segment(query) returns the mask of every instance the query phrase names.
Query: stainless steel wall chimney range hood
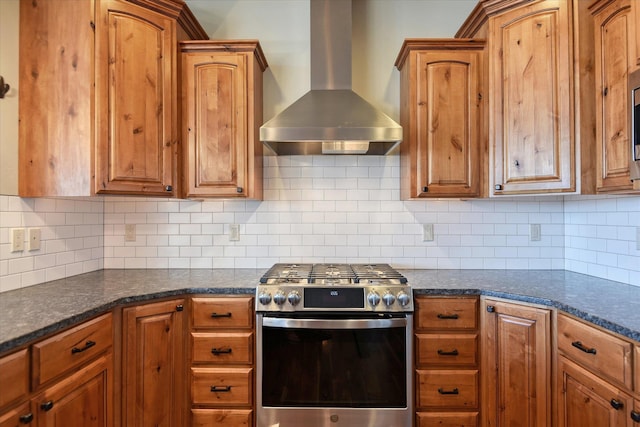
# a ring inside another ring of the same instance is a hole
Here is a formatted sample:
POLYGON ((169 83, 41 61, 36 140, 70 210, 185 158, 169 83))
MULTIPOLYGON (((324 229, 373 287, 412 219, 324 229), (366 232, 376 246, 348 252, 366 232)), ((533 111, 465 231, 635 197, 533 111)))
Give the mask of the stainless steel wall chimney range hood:
POLYGON ((384 155, 402 141, 402 127, 351 90, 352 74, 351 58, 352 12, 350 0, 310 0, 311 54, 311 90, 260 128, 260 139, 277 154, 291 155, 300 154, 361 154, 384 155))

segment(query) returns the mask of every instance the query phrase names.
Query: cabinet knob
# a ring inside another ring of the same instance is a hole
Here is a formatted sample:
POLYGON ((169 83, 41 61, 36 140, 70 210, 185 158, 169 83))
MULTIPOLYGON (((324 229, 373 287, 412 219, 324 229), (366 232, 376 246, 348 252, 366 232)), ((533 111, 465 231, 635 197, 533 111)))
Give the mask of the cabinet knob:
POLYGON ((173 191, 173 187, 171 185, 167 185, 166 187, 165 185, 165 191, 169 192, 173 191))
POLYGON ((423 188, 422 186, 422 191, 424 192, 428 192, 428 188, 429 187, 425 186, 423 188))
POLYGON ((41 404, 40 407, 44 412, 51 410, 54 406, 54 402, 51 400, 41 404))
POLYGON ((184 310, 184 306, 181 304, 180 304, 176 306, 176 311, 179 312, 183 311, 184 310))
POLYGON ((243 193, 243 188, 241 187, 237 187, 236 192, 239 193, 243 193))
POLYGON ((503 188, 501 184, 496 184, 494 187, 495 190, 497 191, 501 191, 503 188))
POLYGON ((32 413, 28 413, 28 414, 20 416, 19 419, 20 423, 23 424, 30 424, 33 420, 34 417, 32 413))
POLYGON ((632 410, 630 413, 630 415, 631 419, 635 422, 640 422, 640 412, 639 412, 632 410))
POLYGON ((619 401, 615 399, 611 399, 610 402, 611 405, 614 409, 619 410, 623 408, 624 406, 623 402, 619 401))
POLYGON ((490 313, 494 313, 495 311, 495 306, 490 305, 486 307, 486 311, 490 313))

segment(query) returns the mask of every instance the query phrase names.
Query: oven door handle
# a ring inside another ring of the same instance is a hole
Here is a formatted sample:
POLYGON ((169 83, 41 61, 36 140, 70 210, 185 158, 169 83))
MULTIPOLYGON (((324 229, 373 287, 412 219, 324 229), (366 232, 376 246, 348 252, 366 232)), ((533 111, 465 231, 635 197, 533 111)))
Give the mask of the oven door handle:
POLYGON ((267 327, 284 328, 311 329, 380 329, 398 327, 407 327, 407 318, 375 319, 303 319, 267 317, 263 317, 262 321, 262 325, 267 327))

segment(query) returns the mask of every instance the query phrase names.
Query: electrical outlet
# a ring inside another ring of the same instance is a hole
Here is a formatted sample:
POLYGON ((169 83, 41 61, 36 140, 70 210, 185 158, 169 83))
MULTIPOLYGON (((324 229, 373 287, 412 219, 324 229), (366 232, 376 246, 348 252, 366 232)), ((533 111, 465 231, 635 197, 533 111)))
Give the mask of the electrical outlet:
POLYGON ((136 225, 134 224, 126 224, 125 227, 125 241, 128 242, 135 242, 136 240, 136 225))
POLYGON ((539 224, 530 224, 530 241, 541 241, 541 225, 539 224))
POLYGON ((423 241, 433 241, 434 239, 434 228, 433 224, 424 224, 423 227, 423 241))
POLYGON ((19 252, 24 250, 25 230, 24 228, 15 228, 11 230, 11 252, 19 252))
POLYGON ((41 230, 38 228, 30 228, 28 231, 28 250, 30 251, 39 250, 41 247, 41 230))
POLYGON ((230 224, 229 229, 229 240, 232 241, 239 241, 240 239, 240 231, 239 224, 230 224))

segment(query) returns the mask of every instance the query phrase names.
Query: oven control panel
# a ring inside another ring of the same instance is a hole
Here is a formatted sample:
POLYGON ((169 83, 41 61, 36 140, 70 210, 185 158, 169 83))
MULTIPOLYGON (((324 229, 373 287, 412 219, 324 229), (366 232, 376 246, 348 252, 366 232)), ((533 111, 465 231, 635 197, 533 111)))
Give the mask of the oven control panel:
POLYGON ((256 292, 256 311, 261 312, 331 311, 399 312, 413 312, 413 302, 410 288, 406 286, 387 286, 383 285, 375 286, 296 286, 288 285, 284 287, 276 285, 261 285, 256 292))

